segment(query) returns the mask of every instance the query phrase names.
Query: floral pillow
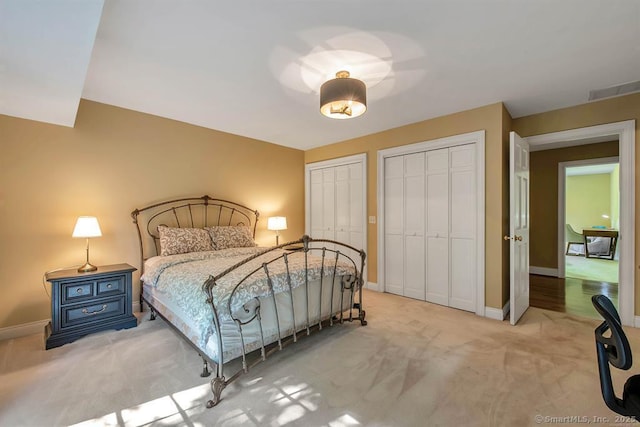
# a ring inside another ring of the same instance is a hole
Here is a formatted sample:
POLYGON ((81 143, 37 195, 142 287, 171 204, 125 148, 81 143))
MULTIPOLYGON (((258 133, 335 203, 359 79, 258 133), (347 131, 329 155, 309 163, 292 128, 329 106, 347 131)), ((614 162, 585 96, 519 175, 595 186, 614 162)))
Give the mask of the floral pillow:
POLYGON ((210 251, 215 249, 208 232, 206 230, 197 228, 179 228, 163 226, 158 226, 161 253, 159 254, 163 256, 200 251, 210 251))
POLYGON ((251 230, 248 226, 214 226, 205 228, 209 233, 211 239, 215 250, 228 249, 226 248, 249 247, 256 247, 251 230))

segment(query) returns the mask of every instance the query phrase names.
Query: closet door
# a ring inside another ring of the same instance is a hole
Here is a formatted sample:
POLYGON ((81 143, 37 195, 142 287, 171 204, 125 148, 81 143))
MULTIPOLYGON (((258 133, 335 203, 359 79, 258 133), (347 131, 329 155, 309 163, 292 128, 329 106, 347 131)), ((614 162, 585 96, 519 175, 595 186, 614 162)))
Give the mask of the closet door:
POLYGON ((476 212, 475 167, 475 144, 450 148, 449 158, 450 162, 450 220, 450 272, 451 276, 449 306, 469 311, 475 311, 476 289, 476 212))
MULTIPOLYGON (((345 241, 354 247, 360 249, 367 251, 365 243, 366 224, 364 220, 365 216, 364 207, 365 194, 363 189, 365 188, 363 180, 363 163, 355 163, 348 165, 349 177, 349 208, 348 231, 348 237, 345 241)), ((356 262, 360 261, 359 254, 353 254, 356 262)))
POLYGON ((324 211, 323 206, 323 198, 324 194, 323 189, 323 170, 321 169, 310 170, 309 186, 310 190, 309 200, 310 206, 309 224, 310 236, 314 238, 324 238, 324 224, 323 215, 324 211))
POLYGON ((350 213, 351 207, 349 177, 349 167, 347 165, 335 167, 335 232, 334 239, 346 243, 350 243, 350 213))
POLYGON ((425 179, 425 153, 404 155, 404 257, 404 279, 403 296, 424 300, 425 296, 425 179))
POLYGON ((323 231, 320 238, 329 239, 335 239, 335 211, 336 207, 335 194, 335 168, 326 168, 322 170, 322 211, 323 231))
POLYGON ((404 199, 404 160, 403 156, 385 158, 384 201, 384 237, 385 241, 384 266, 384 280, 386 292, 400 295, 404 295, 404 199))
MULTIPOLYGON (((326 239, 338 241, 352 246, 358 249, 366 249, 366 220, 364 219, 365 183, 363 175, 364 169, 364 156, 359 156, 363 158, 333 165, 329 164, 308 169, 307 176, 308 183, 307 206, 308 212, 307 219, 308 223, 306 228, 311 237, 318 239, 326 239)), ((353 259, 359 265, 361 260, 358 252, 341 247, 340 250, 353 259)), ((336 244, 324 243, 313 244, 317 247, 325 247, 332 250, 336 249, 336 244)), ((366 281, 366 270, 363 277, 366 281)))
POLYGON ((449 149, 445 148, 426 152, 426 216, 426 300, 434 303, 449 306, 449 277, 450 273, 449 266, 449 149))

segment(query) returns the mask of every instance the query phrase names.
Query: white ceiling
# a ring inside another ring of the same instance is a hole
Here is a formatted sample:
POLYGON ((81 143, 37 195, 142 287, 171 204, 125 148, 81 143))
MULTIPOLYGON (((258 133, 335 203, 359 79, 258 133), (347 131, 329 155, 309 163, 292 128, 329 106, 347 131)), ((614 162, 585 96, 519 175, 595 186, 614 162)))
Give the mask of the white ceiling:
POLYGON ((308 149, 503 100, 512 116, 517 117, 587 102, 589 91, 640 79, 640 0, 307 0, 189 1, 175 0, 0 0, 0 113, 73 127, 80 97, 300 149, 308 149), (319 114, 318 86, 343 67, 368 84, 368 111, 354 120, 331 120, 319 114))

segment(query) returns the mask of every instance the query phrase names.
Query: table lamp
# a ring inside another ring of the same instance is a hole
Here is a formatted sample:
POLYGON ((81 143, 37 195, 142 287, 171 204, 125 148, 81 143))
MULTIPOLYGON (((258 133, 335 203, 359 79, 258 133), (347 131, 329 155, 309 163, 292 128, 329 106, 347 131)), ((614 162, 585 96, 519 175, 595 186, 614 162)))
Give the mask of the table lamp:
POLYGON ((267 229, 276 231, 276 247, 279 243, 279 230, 286 230, 287 226, 286 217, 277 216, 268 218, 267 229))
POLYGON ((97 267, 89 263, 89 238, 96 237, 100 237, 102 234, 97 218, 90 216, 80 216, 77 220, 72 235, 75 238, 86 238, 86 263, 77 270, 78 272, 83 273, 96 271, 97 267))

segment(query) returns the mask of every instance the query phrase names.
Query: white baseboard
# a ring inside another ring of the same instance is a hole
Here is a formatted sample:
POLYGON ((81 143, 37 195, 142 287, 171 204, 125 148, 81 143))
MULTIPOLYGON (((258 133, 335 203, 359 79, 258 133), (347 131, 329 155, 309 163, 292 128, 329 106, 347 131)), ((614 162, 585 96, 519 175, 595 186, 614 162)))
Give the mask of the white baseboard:
POLYGON ((558 269, 556 268, 550 268, 542 267, 530 266, 529 269, 530 274, 533 274, 545 276, 558 277, 558 269))
POLYGON ((367 282, 365 285, 365 289, 374 290, 372 291, 380 292, 380 290, 377 283, 375 282, 367 282))
POLYGON ((507 301, 503 308, 499 309, 491 307, 485 307, 485 317, 490 318, 496 320, 502 321, 506 318, 510 308, 510 301, 507 301))
POLYGON ((44 334, 44 328, 50 321, 50 319, 46 319, 38 321, 2 328, 0 328, 0 340, 6 340, 41 333, 39 334, 44 334))
POLYGON ((636 328, 640 328, 640 316, 635 316, 634 319, 634 325, 632 325, 636 328))
POLYGON ((132 309, 134 313, 140 312, 141 310, 141 305, 139 301, 137 301, 132 303, 132 309))

